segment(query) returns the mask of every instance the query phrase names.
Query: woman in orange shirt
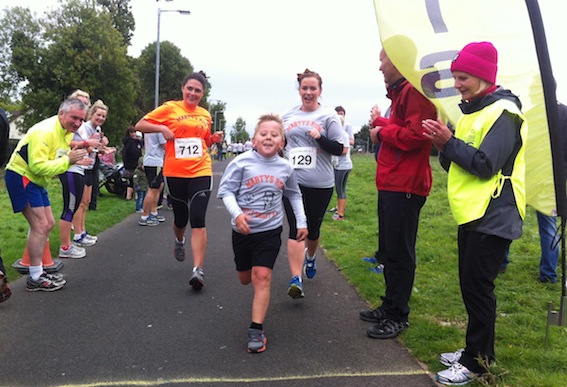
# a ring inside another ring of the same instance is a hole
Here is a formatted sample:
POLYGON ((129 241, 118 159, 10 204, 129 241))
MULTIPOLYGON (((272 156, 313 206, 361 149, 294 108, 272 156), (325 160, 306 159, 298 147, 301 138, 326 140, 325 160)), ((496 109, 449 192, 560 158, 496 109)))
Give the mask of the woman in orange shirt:
POLYGON ((148 113, 136 124, 136 130, 146 133, 161 133, 167 141, 165 149, 165 158, 163 172, 173 206, 174 220, 173 229, 175 236, 174 256, 179 261, 184 261, 186 256, 185 247, 185 231, 189 221, 192 229, 191 238, 191 247, 194 263, 192 275, 189 282, 193 289, 198 290, 204 286, 204 274, 202 268, 204 262, 207 243, 207 235, 205 225, 205 218, 212 187, 212 164, 208 149, 212 144, 223 141, 224 134, 221 130, 211 135, 211 115, 207 110, 199 106, 207 85, 206 75, 203 71, 191 73, 182 82, 183 101, 169 101, 148 113))

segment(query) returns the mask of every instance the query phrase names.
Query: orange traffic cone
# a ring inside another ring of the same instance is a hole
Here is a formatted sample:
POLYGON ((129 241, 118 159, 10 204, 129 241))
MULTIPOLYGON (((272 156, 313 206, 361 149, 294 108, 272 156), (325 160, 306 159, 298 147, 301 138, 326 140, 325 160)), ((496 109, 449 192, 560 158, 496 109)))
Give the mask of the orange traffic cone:
MULTIPOLYGON (((53 260, 51 255, 49 239, 45 243, 44 251, 42 257, 42 265, 44 270, 48 273, 53 273, 59 271, 63 267, 63 263, 59 259, 53 260)), ((27 243, 24 252, 23 257, 15 262, 12 267, 19 271, 20 273, 25 274, 29 272, 30 260, 27 243)))

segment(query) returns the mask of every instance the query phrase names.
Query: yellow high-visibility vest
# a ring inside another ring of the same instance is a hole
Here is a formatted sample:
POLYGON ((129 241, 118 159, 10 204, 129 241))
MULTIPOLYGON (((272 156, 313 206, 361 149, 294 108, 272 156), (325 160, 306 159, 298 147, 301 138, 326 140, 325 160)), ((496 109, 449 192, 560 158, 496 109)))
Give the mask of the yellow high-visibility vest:
POLYGON ((491 200, 500 196, 504 183, 507 179, 511 182, 516 203, 520 216, 524 218, 526 209, 525 190, 525 165, 524 154, 527 135, 527 127, 526 120, 517 106, 513 102, 501 99, 477 112, 462 115, 456 126, 455 137, 478 149, 486 135, 494 123, 501 115, 503 111, 507 111, 520 117, 523 121, 520 131, 520 135, 522 139, 522 145, 515 159, 511 176, 504 176, 501 170, 495 175, 488 179, 483 179, 466 171, 455 163, 451 163, 448 175, 448 198, 453 216, 459 225, 465 224, 483 217, 491 200))

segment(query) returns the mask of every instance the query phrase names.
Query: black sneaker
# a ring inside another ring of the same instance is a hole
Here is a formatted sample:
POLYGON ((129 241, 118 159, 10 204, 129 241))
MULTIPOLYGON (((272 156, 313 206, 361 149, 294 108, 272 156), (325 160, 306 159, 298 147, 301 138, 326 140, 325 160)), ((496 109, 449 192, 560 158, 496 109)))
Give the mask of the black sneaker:
POLYGON ((379 323, 386 318, 384 311, 383 311, 380 307, 373 310, 369 310, 361 311, 359 314, 361 320, 375 323, 379 323))
POLYGON ((372 338, 379 339, 387 339, 396 337, 401 332, 409 327, 409 322, 400 322, 389 319, 384 319, 378 324, 371 327, 367 329, 367 335, 372 338))

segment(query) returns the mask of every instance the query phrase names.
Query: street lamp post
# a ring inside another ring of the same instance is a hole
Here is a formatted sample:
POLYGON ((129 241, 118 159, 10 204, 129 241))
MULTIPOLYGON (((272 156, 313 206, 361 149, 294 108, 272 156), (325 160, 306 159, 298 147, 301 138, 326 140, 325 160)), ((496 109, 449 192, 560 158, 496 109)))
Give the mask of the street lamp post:
POLYGON ((218 131, 217 118, 217 114, 219 113, 223 114, 224 112, 224 110, 218 110, 214 112, 214 130, 215 132, 218 131))
POLYGON ((158 7, 157 18, 157 33, 156 54, 156 58, 155 81, 155 96, 154 107, 157 108, 159 103, 159 84, 160 52, 160 22, 161 16, 160 18, 162 12, 176 12, 183 15, 190 15, 190 11, 186 10, 169 10, 167 9, 163 10, 158 7))

